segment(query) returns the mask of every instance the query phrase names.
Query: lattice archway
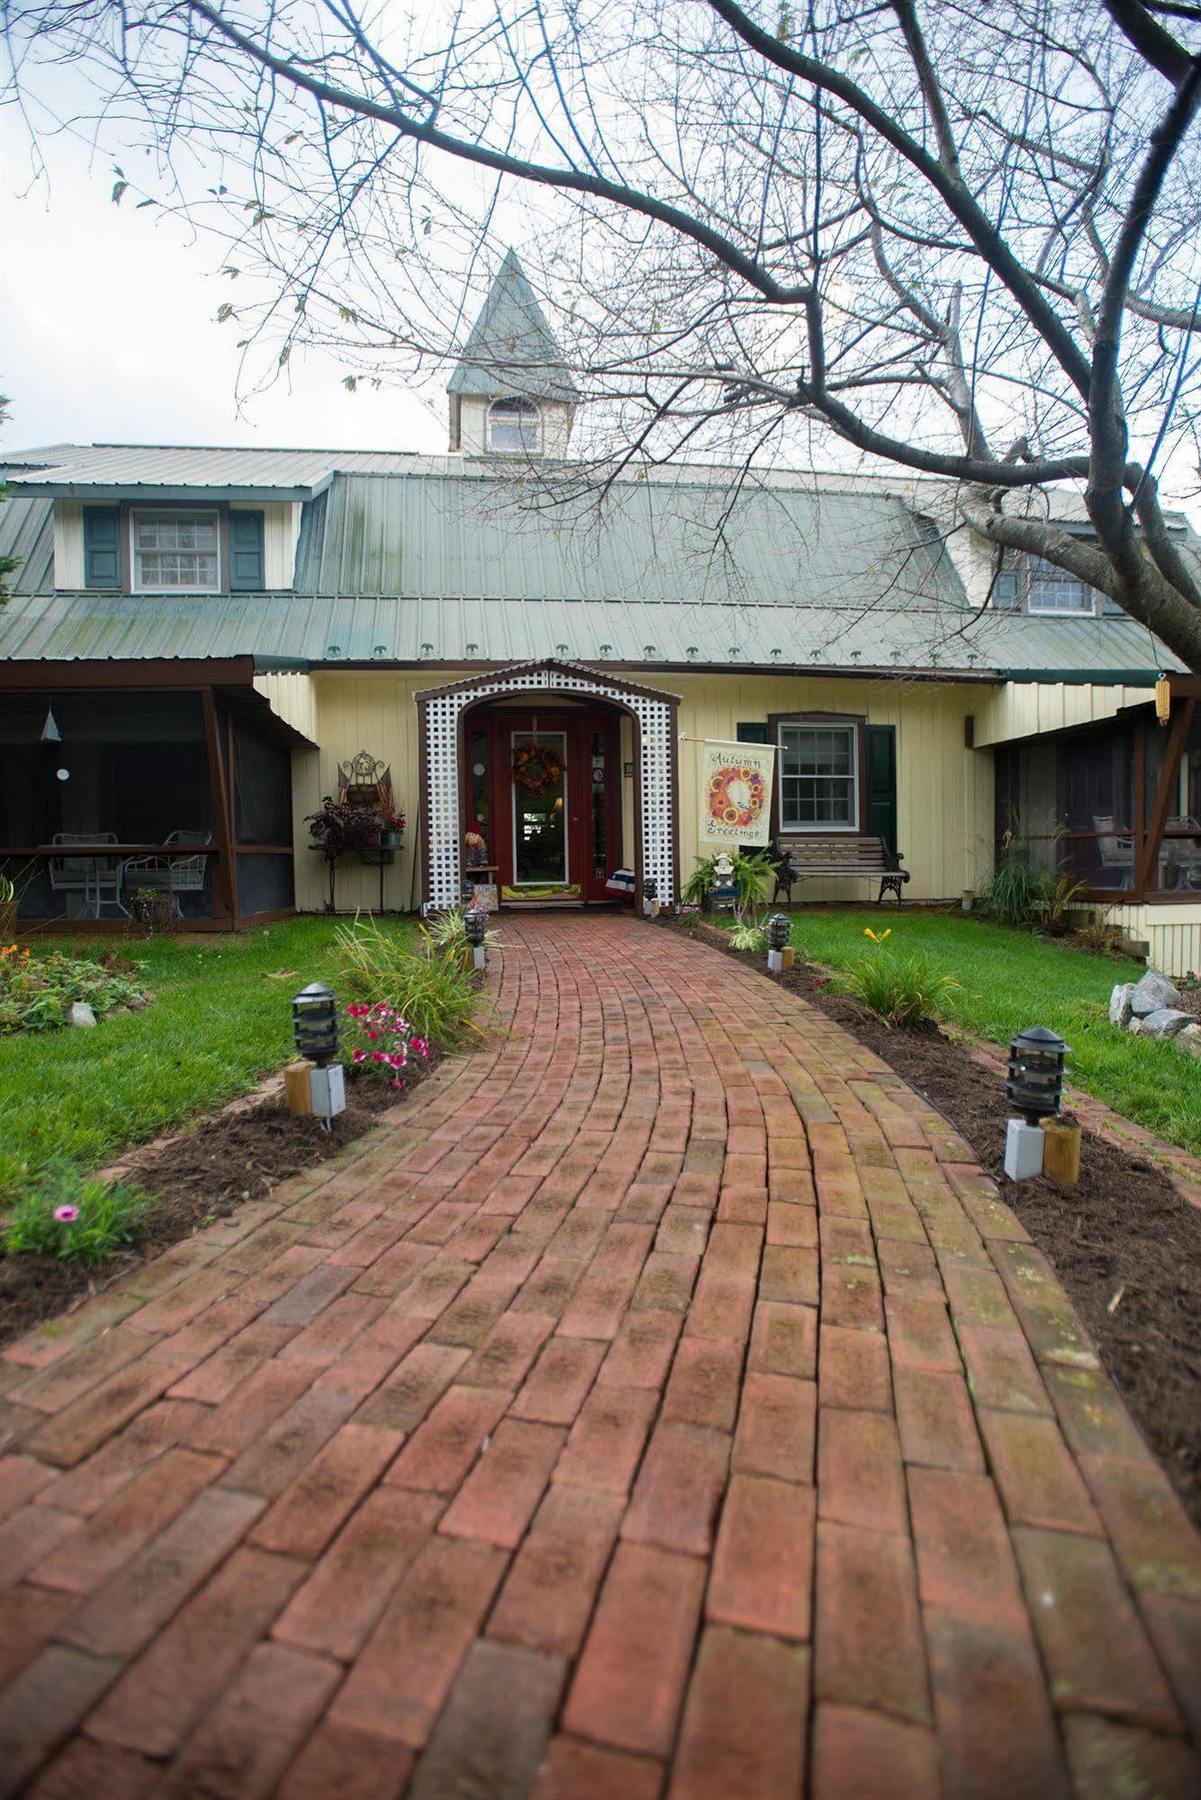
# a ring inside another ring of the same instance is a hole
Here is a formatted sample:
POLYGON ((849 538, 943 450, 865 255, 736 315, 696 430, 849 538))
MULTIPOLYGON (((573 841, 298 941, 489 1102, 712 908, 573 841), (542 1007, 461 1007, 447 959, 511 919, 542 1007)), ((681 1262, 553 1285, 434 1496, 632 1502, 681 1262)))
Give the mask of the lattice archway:
POLYGON ((674 903, 678 889, 677 718, 678 696, 630 683, 583 664, 549 660, 520 664, 417 694, 422 810, 423 910, 438 910, 459 904, 462 886, 462 714, 484 699, 530 691, 600 699, 617 707, 633 719, 635 775, 635 864, 639 894, 646 879, 655 881, 658 898, 674 903))

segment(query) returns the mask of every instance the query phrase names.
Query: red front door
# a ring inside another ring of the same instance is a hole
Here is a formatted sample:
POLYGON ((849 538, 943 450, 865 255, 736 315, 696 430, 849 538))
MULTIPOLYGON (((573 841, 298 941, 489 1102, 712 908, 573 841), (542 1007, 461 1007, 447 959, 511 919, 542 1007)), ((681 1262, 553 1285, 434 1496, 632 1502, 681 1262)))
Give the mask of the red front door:
POLYGON ((497 866, 502 903, 584 903, 610 898, 604 889, 607 878, 621 862, 619 741, 616 714, 564 708, 525 712, 500 709, 469 715, 465 729, 467 825, 480 830, 488 847, 488 861, 497 866))

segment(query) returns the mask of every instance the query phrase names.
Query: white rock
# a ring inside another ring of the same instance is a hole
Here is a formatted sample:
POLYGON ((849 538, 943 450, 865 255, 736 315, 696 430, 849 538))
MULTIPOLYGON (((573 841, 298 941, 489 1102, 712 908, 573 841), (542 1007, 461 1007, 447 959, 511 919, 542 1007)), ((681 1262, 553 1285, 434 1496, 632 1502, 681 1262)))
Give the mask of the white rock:
POLYGON ((1187 1027, 1195 1022, 1195 1015, 1170 1008, 1162 1008, 1144 1016, 1141 1021, 1141 1034, 1158 1039, 1165 1039, 1174 1037, 1187 1027))
POLYGON ((1135 983, 1126 983, 1113 986, 1109 1007, 1109 1017, 1112 1024, 1125 1028, 1129 1023, 1132 1013, 1132 999, 1135 989, 1135 983))
POLYGON ((1201 1058, 1201 1023, 1195 1022, 1183 1028, 1174 1041, 1179 1048, 1196 1057, 1201 1058))
POLYGON ((1135 986, 1131 998, 1132 1009, 1135 1015, 1142 1016, 1161 1010, 1174 1007, 1180 998, 1179 991, 1167 977, 1157 972, 1152 971, 1145 974, 1135 986))
POLYGON ((75 1002, 68 1007, 66 1021, 69 1026, 76 1027, 93 1027, 98 1023, 95 1014, 91 1006, 84 1002, 75 1002))

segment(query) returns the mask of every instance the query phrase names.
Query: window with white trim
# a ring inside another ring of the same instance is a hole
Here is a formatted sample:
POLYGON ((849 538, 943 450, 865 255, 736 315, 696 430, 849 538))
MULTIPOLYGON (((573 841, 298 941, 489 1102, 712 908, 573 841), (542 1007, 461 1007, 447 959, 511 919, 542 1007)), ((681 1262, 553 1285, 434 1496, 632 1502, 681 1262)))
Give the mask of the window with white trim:
POLYGON ((852 724, 817 722, 779 725, 780 818, 782 830, 857 830, 859 825, 858 727, 852 724))
POLYGON ((1076 575, 1041 558, 1031 557, 1030 562, 1028 609, 1031 613, 1058 615, 1091 615, 1095 612, 1096 591, 1076 575))
POLYGON ((130 523, 131 557, 131 586, 135 592, 162 591, 211 592, 220 591, 220 525, 218 512, 193 510, 173 511, 133 511, 130 523))
POLYGON ((542 447, 542 420, 540 408, 533 401, 511 398, 492 401, 488 415, 488 447, 493 452, 539 454, 542 447))
POLYGON ((1000 609, 1021 610, 1040 616, 1093 617, 1100 611, 1107 614, 1123 611, 1105 595, 1072 573, 1040 557, 1012 552, 1007 554, 993 584, 993 605, 1000 609))

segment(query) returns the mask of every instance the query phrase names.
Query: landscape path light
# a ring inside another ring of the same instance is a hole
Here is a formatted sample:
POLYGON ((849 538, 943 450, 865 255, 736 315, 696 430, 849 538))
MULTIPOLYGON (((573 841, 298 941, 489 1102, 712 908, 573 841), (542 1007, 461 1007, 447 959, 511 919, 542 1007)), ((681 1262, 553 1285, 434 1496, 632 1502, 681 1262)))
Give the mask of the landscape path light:
POLYGON ((474 967, 481 970, 486 968, 486 948, 487 914, 480 909, 474 907, 467 910, 464 915, 465 932, 467 941, 472 949, 474 967))
POLYGON ((314 981, 294 997, 292 1003, 294 1038, 297 1051, 307 1064, 308 1112, 320 1118, 327 1132, 332 1128, 331 1120, 345 1109, 345 1088, 343 1067, 338 1060, 339 1048, 338 1001, 333 991, 323 984, 314 981))
POLYGON ((658 899, 656 879, 648 877, 643 880, 642 890, 643 896, 643 911, 645 917, 652 918, 657 917, 660 910, 658 899))
POLYGON ((784 952, 791 944, 791 919, 786 915, 777 912, 767 920, 768 944, 768 968, 774 972, 781 972, 784 966, 784 952))
POLYGON ((1032 1178, 1042 1172, 1045 1143, 1040 1121, 1056 1117, 1060 1109, 1068 1045, 1046 1027, 1036 1026, 1020 1032, 1010 1040, 1006 1095, 1019 1117, 1008 1120, 1004 1164, 1006 1174, 1014 1181, 1032 1178))

